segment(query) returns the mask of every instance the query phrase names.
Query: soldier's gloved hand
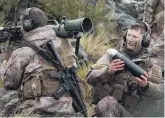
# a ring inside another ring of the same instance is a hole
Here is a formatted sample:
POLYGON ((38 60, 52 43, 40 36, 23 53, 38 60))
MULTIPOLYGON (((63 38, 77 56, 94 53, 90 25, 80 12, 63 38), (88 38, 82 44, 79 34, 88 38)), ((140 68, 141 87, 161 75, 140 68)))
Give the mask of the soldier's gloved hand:
POLYGON ((119 59, 114 59, 110 64, 107 71, 108 71, 109 74, 113 74, 114 72, 119 71, 124 69, 124 64, 125 66, 124 61, 122 61, 119 59))
POLYGON ((143 79, 141 79, 137 77, 135 77, 135 79, 139 85, 141 87, 145 87, 147 85, 148 81, 147 82, 148 74, 146 72, 143 76, 142 74, 141 77, 143 79))

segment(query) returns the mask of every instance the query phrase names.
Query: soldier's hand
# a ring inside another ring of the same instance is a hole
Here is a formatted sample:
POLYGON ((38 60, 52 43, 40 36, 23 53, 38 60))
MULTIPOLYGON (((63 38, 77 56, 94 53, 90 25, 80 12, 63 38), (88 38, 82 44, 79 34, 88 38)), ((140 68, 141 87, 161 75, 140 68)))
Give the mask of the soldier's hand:
POLYGON ((137 77, 135 77, 135 81, 136 80, 140 87, 145 87, 147 84, 147 80, 148 76, 146 72, 143 76, 142 74, 141 77, 143 79, 141 79, 137 77))
POLYGON ((108 71, 109 74, 113 74, 114 72, 119 71, 124 69, 124 64, 125 66, 124 61, 121 61, 121 59, 116 59, 112 61, 109 66, 108 71))

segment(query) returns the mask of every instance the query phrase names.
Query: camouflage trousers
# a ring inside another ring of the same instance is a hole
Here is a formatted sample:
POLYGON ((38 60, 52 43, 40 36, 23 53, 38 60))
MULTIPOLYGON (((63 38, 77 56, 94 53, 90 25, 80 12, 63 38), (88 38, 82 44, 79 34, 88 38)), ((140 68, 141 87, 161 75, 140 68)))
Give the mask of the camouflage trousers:
POLYGON ((132 117, 129 112, 125 109, 124 109, 122 105, 120 105, 116 99, 114 97, 110 96, 107 96, 105 97, 101 100, 99 102, 96 106, 95 108, 95 112, 97 117, 132 117))

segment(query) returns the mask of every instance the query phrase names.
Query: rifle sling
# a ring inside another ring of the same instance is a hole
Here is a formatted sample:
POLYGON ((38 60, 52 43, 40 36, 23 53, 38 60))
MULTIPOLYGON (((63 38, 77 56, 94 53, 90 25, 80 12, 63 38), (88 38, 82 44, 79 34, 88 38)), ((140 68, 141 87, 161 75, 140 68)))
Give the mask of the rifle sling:
POLYGON ((21 45, 24 47, 25 46, 32 48, 36 53, 42 57, 47 61, 52 64, 50 61, 52 60, 50 59, 46 56, 45 55, 44 50, 40 47, 39 47, 36 45, 28 41, 24 40, 21 45))

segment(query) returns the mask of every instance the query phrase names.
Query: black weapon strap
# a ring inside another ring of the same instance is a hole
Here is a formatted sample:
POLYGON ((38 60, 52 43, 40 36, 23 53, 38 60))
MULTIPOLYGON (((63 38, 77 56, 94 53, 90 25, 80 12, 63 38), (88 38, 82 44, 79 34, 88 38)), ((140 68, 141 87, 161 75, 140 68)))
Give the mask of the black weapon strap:
POLYGON ((23 48, 24 47, 26 46, 32 48, 36 53, 42 57, 47 61, 52 64, 51 59, 47 56, 45 55, 44 50, 43 48, 39 47, 36 45, 28 41, 24 40, 24 42, 23 40, 21 44, 23 48))

